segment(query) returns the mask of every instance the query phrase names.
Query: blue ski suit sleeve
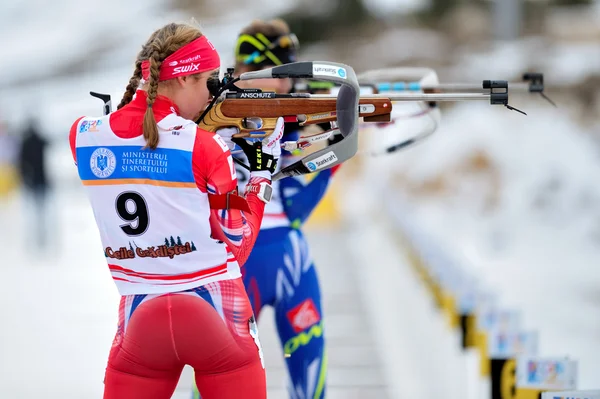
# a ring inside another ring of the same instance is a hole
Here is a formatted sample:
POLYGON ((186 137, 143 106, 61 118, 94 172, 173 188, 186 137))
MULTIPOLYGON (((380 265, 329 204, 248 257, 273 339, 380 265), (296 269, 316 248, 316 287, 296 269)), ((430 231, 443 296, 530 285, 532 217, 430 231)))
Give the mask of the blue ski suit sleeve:
MULTIPOLYGON (((307 175, 289 177, 281 180, 279 187, 284 210, 294 228, 299 228, 308 218, 324 196, 329 185, 333 173, 331 169, 327 169, 322 171, 307 175)), ((282 151, 281 162, 282 160, 282 166, 286 166, 298 160, 298 156, 286 151, 282 151)), ((299 132, 296 132, 286 135, 286 139, 297 139, 299 132)))

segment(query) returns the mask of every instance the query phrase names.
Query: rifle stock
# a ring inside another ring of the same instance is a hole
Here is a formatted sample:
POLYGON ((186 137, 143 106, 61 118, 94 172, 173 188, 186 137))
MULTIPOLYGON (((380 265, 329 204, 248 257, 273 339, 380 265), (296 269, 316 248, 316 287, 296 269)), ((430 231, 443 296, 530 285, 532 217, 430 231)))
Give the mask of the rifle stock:
MULTIPOLYGON (((236 126, 240 131, 235 137, 265 137, 273 132, 278 117, 295 117, 301 126, 313 124, 337 121, 336 98, 310 98, 231 99, 226 99, 215 105, 199 124, 201 128, 213 132, 224 127, 236 126)), ((386 98, 361 97, 359 101, 359 117, 363 117, 366 122, 383 122, 391 120, 392 102, 386 98)))

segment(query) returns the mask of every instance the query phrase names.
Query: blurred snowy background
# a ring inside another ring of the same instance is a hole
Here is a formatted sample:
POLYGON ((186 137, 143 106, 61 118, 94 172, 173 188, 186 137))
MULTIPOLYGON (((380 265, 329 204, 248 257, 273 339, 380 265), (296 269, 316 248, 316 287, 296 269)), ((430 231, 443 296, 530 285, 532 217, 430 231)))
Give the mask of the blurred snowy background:
MULTIPOLYGON (((114 329, 118 297, 103 263, 93 219, 72 162, 67 138, 70 125, 78 116, 99 114, 100 101, 89 96, 89 90, 108 92, 118 99, 132 74, 134 56, 150 33, 168 21, 195 18, 220 52, 224 67, 232 64, 233 45, 239 29, 255 18, 285 17, 300 38, 300 58, 329 60, 351 64, 357 72, 392 66, 428 66, 436 69, 441 82, 477 82, 483 79, 518 80, 524 71, 544 72, 548 96, 558 104, 558 109, 533 94, 512 95, 511 104, 529 113, 527 117, 481 103, 443 104, 442 126, 434 136, 418 146, 386 158, 356 157, 343 169, 323 207, 309 223, 309 231, 328 227, 341 246, 359 246, 382 261, 381 273, 410 279, 414 276, 397 274, 402 252, 383 259, 385 237, 395 234, 392 220, 378 217, 382 195, 419 223, 434 240, 500 296, 504 304, 522 309, 527 326, 540 331, 540 352, 544 355, 568 355, 580 361, 579 388, 590 389, 600 387, 600 121, 600 0, 517 0, 520 12, 503 19, 502 6, 514 0, 218 0, 139 0, 91 2, 84 0, 6 0, 0 3, 0 41, 4 49, 0 62, 0 264, 5 279, 0 295, 5 317, 0 334, 0 398, 30 398, 47 391, 49 397, 98 398, 106 355, 114 329), (47 144, 46 158, 37 166, 46 168, 49 190, 46 204, 39 207, 44 196, 24 190, 19 180, 18 163, 20 141, 33 119, 47 144), (371 241, 344 233, 344 226, 351 225, 373 233, 371 241)), ((396 385, 386 354, 395 353, 389 336, 379 330, 399 327, 381 321, 380 313, 404 312, 409 323, 415 315, 410 303, 393 304, 373 301, 378 285, 366 279, 362 282, 366 316, 379 343, 386 385, 396 385)), ((431 394, 430 377, 418 375, 406 385, 407 393, 431 394)), ((377 141, 377 132, 369 129, 367 141, 377 141)), ((371 265, 355 264, 358 275, 371 265)))

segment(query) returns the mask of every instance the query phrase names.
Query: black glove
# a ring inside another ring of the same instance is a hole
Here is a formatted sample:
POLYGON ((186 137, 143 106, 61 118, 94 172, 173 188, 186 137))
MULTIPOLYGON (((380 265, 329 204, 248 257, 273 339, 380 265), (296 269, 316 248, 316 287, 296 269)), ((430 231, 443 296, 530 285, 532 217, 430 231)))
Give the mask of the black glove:
POLYGON ((238 145, 243 151, 248 159, 250 170, 251 172, 258 171, 268 171, 272 174, 275 172, 277 161, 272 154, 263 152, 262 147, 262 141, 257 141, 251 144, 243 138, 232 138, 231 141, 238 145))

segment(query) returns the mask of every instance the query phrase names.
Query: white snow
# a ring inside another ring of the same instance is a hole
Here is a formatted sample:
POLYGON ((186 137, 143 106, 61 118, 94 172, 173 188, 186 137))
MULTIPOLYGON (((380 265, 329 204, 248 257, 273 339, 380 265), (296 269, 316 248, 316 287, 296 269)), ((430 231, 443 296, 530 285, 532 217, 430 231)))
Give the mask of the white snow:
POLYGON ((436 134, 426 142, 384 161, 372 160, 367 162, 368 177, 385 176, 383 180, 395 188, 387 191, 397 200, 398 212, 413 221, 430 240, 432 246, 439 245, 447 255, 479 280, 484 287, 492 287, 499 294, 502 305, 522 310, 526 327, 538 330, 540 335, 540 354, 547 356, 569 356, 579 361, 579 389, 597 388, 600 351, 597 333, 600 328, 600 270, 597 266, 600 259, 600 189, 596 183, 600 168, 598 148, 590 132, 577 125, 565 114, 549 105, 533 105, 536 101, 530 100, 523 106, 530 113, 528 117, 483 104, 461 104, 443 115, 442 126, 436 134), (401 178, 416 183, 442 177, 447 189, 434 195, 414 195, 401 183, 394 180, 401 178), (477 152, 487 154, 495 173, 472 172, 457 167, 468 156, 477 152), (499 186, 497 206, 490 210, 485 208, 485 194, 490 192, 494 179, 499 186))

